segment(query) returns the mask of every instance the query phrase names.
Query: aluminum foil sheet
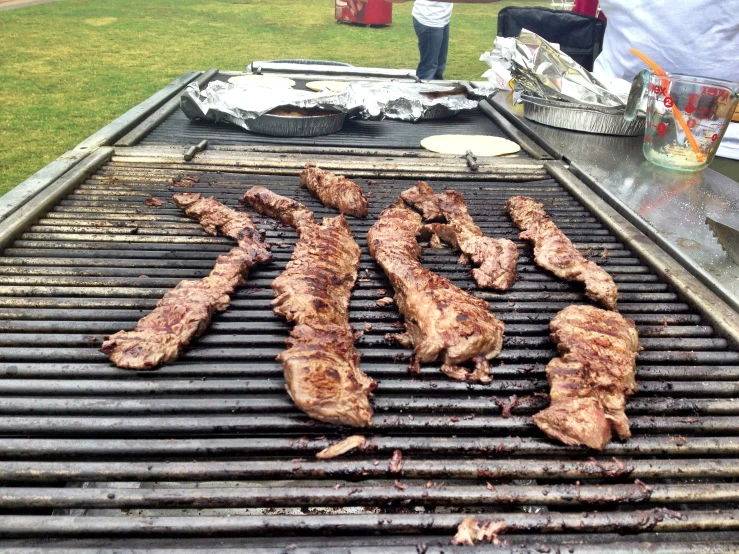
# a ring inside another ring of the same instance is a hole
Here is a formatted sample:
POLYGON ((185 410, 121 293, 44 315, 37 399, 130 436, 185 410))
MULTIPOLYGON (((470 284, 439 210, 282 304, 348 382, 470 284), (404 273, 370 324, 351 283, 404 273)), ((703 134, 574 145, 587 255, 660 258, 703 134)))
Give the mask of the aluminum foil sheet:
POLYGON ((454 115, 460 111, 477 108, 478 102, 467 97, 468 89, 461 85, 440 85, 421 83, 354 82, 343 92, 349 96, 347 107, 348 111, 357 113, 360 118, 373 120, 388 119, 414 122, 426 119, 437 119, 454 115))
POLYGON ((567 55, 533 32, 523 29, 515 43, 515 50, 511 57, 512 66, 511 70, 515 80, 515 89, 541 98, 606 107, 621 107, 626 105, 627 95, 610 91, 604 83, 573 60, 567 55))
POLYGON ((633 136, 643 135, 645 128, 645 119, 637 118, 629 122, 624 119, 624 108, 609 108, 598 106, 538 98, 524 93, 521 97, 523 104, 525 117, 542 124, 566 129, 604 135, 633 136))
POLYGON ((254 129, 254 121, 278 107, 286 107, 308 109, 313 108, 332 112, 343 113, 347 111, 345 107, 346 102, 341 99, 343 93, 338 94, 266 87, 257 85, 241 85, 212 81, 205 90, 205 98, 201 97, 197 83, 189 84, 180 99, 180 107, 190 120, 201 119, 230 122, 250 131, 263 132, 264 128, 258 121, 254 129))
POLYGON ((421 83, 370 82, 366 81, 351 82, 343 92, 333 93, 271 88, 258 85, 239 85, 216 81, 209 83, 203 98, 196 83, 190 84, 181 97, 181 108, 188 118, 230 122, 248 130, 259 132, 253 129, 253 120, 279 107, 312 108, 345 113, 350 116, 371 120, 389 119, 414 122, 426 119, 435 119, 452 116, 462 110, 477 109, 477 101, 467 97, 468 89, 462 85, 440 85, 421 83))

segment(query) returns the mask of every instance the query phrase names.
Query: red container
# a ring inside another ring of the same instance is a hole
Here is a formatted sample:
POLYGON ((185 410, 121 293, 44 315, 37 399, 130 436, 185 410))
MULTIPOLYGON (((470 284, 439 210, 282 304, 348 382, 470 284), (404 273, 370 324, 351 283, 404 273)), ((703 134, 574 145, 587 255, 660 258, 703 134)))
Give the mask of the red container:
POLYGON ((344 22, 369 25, 388 25, 392 23, 392 3, 382 0, 367 0, 365 3, 358 0, 335 0, 335 17, 337 21, 344 22))

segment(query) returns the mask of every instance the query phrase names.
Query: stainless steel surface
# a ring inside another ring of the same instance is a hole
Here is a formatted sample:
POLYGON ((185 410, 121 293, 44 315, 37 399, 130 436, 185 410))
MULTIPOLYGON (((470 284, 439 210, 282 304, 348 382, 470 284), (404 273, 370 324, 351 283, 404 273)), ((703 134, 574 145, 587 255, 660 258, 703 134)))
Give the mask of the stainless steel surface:
POLYGON ((510 122, 496 110, 487 101, 482 101, 479 105, 480 110, 491 119, 501 129, 512 139, 520 145, 523 150, 536 160, 546 160, 553 159, 552 155, 543 148, 510 122))
MULTIPOLYGON (((502 158, 478 157, 478 170, 472 171, 463 157, 435 155, 432 162, 428 156, 379 155, 375 154, 370 158, 337 154, 330 151, 295 152, 288 156, 281 152, 256 152, 234 146, 226 148, 214 146, 201 153, 187 165, 189 169, 199 170, 217 167, 222 171, 243 174, 256 174, 294 175, 300 172, 308 162, 327 170, 335 171, 350 177, 365 177, 402 178, 407 176, 431 179, 496 180, 528 181, 545 178, 546 172, 541 162, 514 156, 502 158)), ((182 160, 181 148, 158 145, 117 149, 116 161, 152 163, 160 167, 176 167, 182 160)))
POLYGON ((735 263, 739 265, 739 229, 717 221, 710 216, 706 218, 706 223, 709 227, 721 246, 735 263))
POLYGON ((634 136, 643 135, 646 121, 642 118, 637 118, 629 122, 624 119, 624 110, 617 108, 608 108, 590 105, 544 99, 522 94, 525 118, 542 124, 559 128, 596 134, 623 136, 634 136))
POLYGON ((95 171, 113 155, 113 148, 101 147, 87 157, 44 189, 44 194, 37 195, 24 203, 9 216, 0 222, 0 250, 4 248, 31 223, 48 210, 71 190, 95 171))
POLYGON ((345 113, 340 112, 333 114, 318 116, 294 117, 265 114, 257 117, 249 122, 250 131, 271 136, 286 137, 309 137, 326 135, 339 131, 343 126, 346 117, 345 113))
POLYGON ((560 161, 544 162, 547 169, 564 187, 597 216, 608 221, 618 237, 630 246, 641 259, 648 261, 659 275, 668 282, 692 305, 700 310, 721 335, 731 340, 739 348, 739 318, 731 305, 726 303, 693 276, 689 274, 671 257, 610 206, 584 183, 571 174, 560 161))
POLYGON ((739 225, 739 183, 709 169, 701 172, 689 173, 663 169, 649 162, 642 156, 642 137, 618 137, 593 135, 549 127, 524 118, 521 109, 510 104, 509 92, 500 92, 491 99, 494 106, 548 151, 557 153, 569 164, 572 171, 593 188, 616 209, 683 264, 688 269, 735 309, 739 311, 739 268, 722 248, 705 222, 708 216, 739 225))
POLYGON ((415 80, 415 70, 411 69, 393 69, 362 67, 355 67, 320 65, 311 65, 292 63, 278 63, 263 61, 252 61, 247 68, 247 73, 252 73, 256 74, 265 73, 275 73, 311 75, 354 77, 402 78, 415 80))

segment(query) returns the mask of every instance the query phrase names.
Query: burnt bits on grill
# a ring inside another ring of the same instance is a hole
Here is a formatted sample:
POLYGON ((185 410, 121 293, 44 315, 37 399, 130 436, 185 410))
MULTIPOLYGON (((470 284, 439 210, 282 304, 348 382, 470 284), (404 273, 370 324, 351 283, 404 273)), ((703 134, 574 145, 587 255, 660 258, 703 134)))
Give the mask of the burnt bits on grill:
POLYGON ((611 439, 613 429, 622 440, 631 436, 625 409, 626 398, 637 391, 635 376, 635 366, 638 349, 638 337, 634 322, 617 313, 588 306, 569 306, 557 314, 550 324, 551 337, 562 357, 553 359, 547 366, 546 371, 551 390, 550 394, 551 406, 532 417, 534 423, 549 436, 569 445, 584 445, 601 451, 611 439))
POLYGON ((305 168, 300 175, 300 184, 321 200, 326 206, 337 208, 341 214, 346 214, 362 218, 368 216, 368 203, 359 185, 353 181, 343 176, 339 176, 327 171, 322 170, 311 164, 306 164, 305 168))
POLYGON ((420 363, 426 363, 441 359, 443 372, 452 378, 471 381, 490 382, 489 361, 501 351, 504 326, 489 310, 486 302, 476 298, 455 286, 447 279, 424 268, 419 261, 421 250, 416 238, 422 227, 421 216, 404 206, 401 202, 385 209, 368 233, 369 252, 378 262, 388 277, 395 291, 395 302, 405 318, 406 334, 391 337, 407 347, 414 347, 413 371, 418 372, 420 363), (460 365, 471 360, 475 365, 474 372, 460 365))
POLYGON ((545 212, 542 204, 529 197, 515 196, 506 201, 506 208, 516 226, 523 230, 519 238, 527 240, 534 245, 535 261, 539 266, 552 272, 559 277, 566 280, 584 283, 587 296, 610 310, 616 309, 618 291, 612 277, 603 269, 593 262, 586 260, 545 212))
POLYGON ((144 370, 178 358, 184 347, 206 330, 214 313, 225 310, 230 305, 230 296, 236 287, 243 284, 250 268, 259 263, 263 263, 271 260, 269 248, 247 214, 235 211, 225 206, 212 197, 207 199, 198 194, 182 193, 173 196, 172 201, 185 211, 188 216, 198 219, 208 233, 216 234, 219 229, 222 234, 236 240, 239 245, 224 255, 219 256, 209 276, 199 281, 182 281, 158 302, 155 310, 140 320, 132 331, 121 331, 111 336, 103 344, 100 351, 108 355, 115 365, 122 368, 144 370))
POLYGON ((518 254, 515 244, 511 240, 486 237, 469 214, 466 202, 462 194, 453 190, 447 190, 442 194, 436 194, 429 184, 419 180, 416 185, 400 194, 402 199, 422 212, 425 221, 443 220, 447 223, 433 223, 424 227, 423 233, 434 235, 457 250, 468 256, 479 267, 472 270, 472 275, 479 287, 500 290, 507 290, 515 283, 518 254))
POLYGON ((273 217, 296 228, 299 237, 290 261, 282 273, 271 285, 276 297, 271 304, 275 313, 296 324, 286 342, 289 348, 277 357, 283 364, 287 391, 297 406, 312 418, 322 421, 359 427, 371 425, 372 411, 368 397, 377 384, 359 369, 359 356, 354 346, 354 334, 348 322, 348 308, 351 291, 356 281, 360 260, 360 250, 344 217, 325 218, 320 226, 315 222, 312 212, 301 204, 276 194, 263 187, 253 187, 242 197, 259 213, 273 217))
POLYGON ((479 542, 490 542, 496 545, 502 544, 498 536, 507 530, 507 524, 501 520, 494 520, 482 522, 472 517, 467 517, 459 525, 456 534, 452 540, 452 543, 458 545, 474 545, 479 542))

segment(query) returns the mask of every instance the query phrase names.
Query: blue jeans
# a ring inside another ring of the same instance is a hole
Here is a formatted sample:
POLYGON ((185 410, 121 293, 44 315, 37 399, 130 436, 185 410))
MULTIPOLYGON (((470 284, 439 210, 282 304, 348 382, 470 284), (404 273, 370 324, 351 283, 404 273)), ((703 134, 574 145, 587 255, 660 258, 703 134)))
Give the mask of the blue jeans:
POLYGON ((443 79, 443 75, 446 65, 448 49, 450 24, 442 28, 427 27, 413 17, 413 23, 416 34, 418 38, 418 44, 420 55, 420 60, 416 73, 419 78, 424 80, 435 79, 443 79))

